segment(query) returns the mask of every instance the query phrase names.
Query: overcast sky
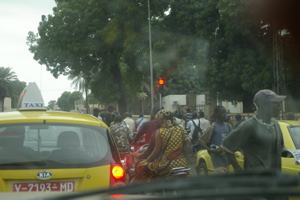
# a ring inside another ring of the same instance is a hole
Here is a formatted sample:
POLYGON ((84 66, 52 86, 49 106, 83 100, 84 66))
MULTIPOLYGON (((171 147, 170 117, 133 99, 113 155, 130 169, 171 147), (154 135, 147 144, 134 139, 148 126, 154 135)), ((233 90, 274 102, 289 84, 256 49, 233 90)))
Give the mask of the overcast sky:
POLYGON ((75 91, 71 85, 71 81, 67 79, 67 77, 61 75, 58 79, 55 79, 50 72, 46 71, 46 66, 38 64, 38 62, 33 59, 33 54, 29 52, 28 47, 26 44, 26 38, 29 31, 37 32, 38 25, 41 20, 41 16, 44 15, 52 14, 52 8, 56 6, 55 1, 53 0, 0 0, 0 25, 1 29, 0 34, 0 67, 10 67, 16 74, 19 80, 27 83, 35 81, 41 90, 44 100, 46 106, 50 100, 57 100, 65 90, 71 92, 75 91))

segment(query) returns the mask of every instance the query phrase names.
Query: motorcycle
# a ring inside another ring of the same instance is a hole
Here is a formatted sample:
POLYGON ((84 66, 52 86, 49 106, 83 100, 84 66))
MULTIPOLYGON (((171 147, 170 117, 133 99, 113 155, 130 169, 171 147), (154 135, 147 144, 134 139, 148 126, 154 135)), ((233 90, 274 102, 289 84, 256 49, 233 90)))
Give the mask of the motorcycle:
POLYGON ((134 159, 132 155, 132 150, 127 148, 118 148, 122 164, 123 164, 125 170, 127 175, 129 176, 129 180, 131 179, 134 174, 135 168, 133 167, 135 167, 134 163, 134 159))
POLYGON ((190 168, 184 167, 175 167, 177 168, 172 168, 171 172, 170 173, 167 177, 167 179, 182 178, 189 178, 190 176, 190 168))

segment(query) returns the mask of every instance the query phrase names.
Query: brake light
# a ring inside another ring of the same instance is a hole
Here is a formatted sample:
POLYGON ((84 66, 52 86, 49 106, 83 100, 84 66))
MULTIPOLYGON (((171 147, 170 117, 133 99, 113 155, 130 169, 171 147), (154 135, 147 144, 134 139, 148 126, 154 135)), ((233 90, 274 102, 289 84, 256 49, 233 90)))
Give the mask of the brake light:
POLYGON ((123 167, 123 165, 119 164, 111 164, 110 182, 110 187, 117 187, 124 186, 126 181, 125 179, 126 175, 125 177, 125 171, 123 167))
POLYGON ((117 165, 112 167, 112 171, 110 172, 112 172, 112 176, 117 179, 119 180, 120 179, 124 177, 125 173, 124 169, 123 168, 123 167, 117 165))

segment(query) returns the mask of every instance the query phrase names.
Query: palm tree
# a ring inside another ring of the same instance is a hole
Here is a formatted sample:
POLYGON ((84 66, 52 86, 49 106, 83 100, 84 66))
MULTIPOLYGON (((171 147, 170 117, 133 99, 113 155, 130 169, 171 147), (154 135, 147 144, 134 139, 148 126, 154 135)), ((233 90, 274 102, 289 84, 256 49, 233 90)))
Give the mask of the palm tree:
POLYGON ((75 73, 70 73, 68 77, 69 80, 72 80, 72 82, 71 84, 80 91, 84 93, 86 98, 85 104, 86 110, 87 115, 89 112, 88 94, 89 89, 89 85, 87 79, 88 76, 81 71, 78 75, 73 74, 75 73))
POLYGON ((4 111, 4 101, 5 97, 11 96, 12 92, 12 82, 18 80, 16 75, 15 72, 11 71, 11 68, 7 67, 8 68, 2 67, 0 67, 0 100, 2 112, 4 111))

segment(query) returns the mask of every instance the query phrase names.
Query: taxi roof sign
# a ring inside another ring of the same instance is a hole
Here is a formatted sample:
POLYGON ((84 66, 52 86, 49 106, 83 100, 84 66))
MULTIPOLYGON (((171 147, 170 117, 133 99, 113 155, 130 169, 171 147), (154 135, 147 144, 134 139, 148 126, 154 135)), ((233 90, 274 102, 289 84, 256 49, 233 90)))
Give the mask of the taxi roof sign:
POLYGON ((22 111, 23 110, 46 110, 45 106, 44 105, 44 101, 40 90, 35 82, 30 82, 27 87, 26 86, 20 95, 18 105, 18 110, 22 111))

